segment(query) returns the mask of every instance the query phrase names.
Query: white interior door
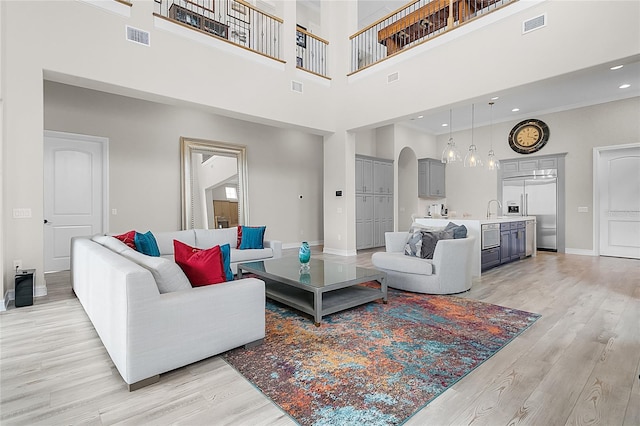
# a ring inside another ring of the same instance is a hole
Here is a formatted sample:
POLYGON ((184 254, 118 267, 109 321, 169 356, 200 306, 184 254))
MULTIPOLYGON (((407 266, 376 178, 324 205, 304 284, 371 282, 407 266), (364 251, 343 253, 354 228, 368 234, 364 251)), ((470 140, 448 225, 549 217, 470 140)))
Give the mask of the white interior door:
POLYGON ((44 138, 44 264, 45 272, 68 270, 70 266, 70 241, 72 237, 90 235, 103 232, 105 213, 105 162, 106 139, 47 131, 44 138))
POLYGON ((597 180, 599 199, 599 249, 600 255, 632 258, 640 258, 640 145, 613 149, 599 150, 597 160, 597 180))

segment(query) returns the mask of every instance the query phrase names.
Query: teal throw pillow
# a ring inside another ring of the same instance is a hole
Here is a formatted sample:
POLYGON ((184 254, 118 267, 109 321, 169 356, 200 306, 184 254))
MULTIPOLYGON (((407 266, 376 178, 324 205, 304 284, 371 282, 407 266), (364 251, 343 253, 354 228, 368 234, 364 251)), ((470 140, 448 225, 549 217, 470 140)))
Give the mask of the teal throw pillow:
POLYGON ((137 232, 135 234, 134 241, 136 249, 139 252, 149 256, 159 257, 160 255, 159 249, 156 241, 151 231, 144 234, 137 232))
POLYGON ((224 270, 227 281, 233 281, 234 277, 233 273, 230 267, 230 244, 225 244, 220 246, 220 251, 221 249, 224 270))
POLYGON ((264 235, 266 227, 264 226, 256 227, 242 226, 242 239, 240 244, 239 249, 263 249, 264 247, 263 243, 264 235))

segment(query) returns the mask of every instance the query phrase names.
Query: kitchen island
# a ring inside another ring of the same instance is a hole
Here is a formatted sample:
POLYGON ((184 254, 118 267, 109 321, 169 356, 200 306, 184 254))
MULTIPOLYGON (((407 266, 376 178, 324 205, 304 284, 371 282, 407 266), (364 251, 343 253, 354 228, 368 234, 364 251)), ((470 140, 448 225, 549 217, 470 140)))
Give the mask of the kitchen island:
POLYGON ((506 217, 476 218, 471 217, 457 218, 434 218, 424 217, 415 219, 416 223, 426 226, 444 227, 450 222, 460 225, 464 225, 467 229, 468 235, 475 237, 474 257, 472 261, 472 276, 480 277, 482 270, 527 256, 527 252, 532 256, 536 256, 536 243, 535 238, 536 216, 510 216, 506 217), (514 243, 517 239, 520 223, 524 223, 526 232, 526 223, 532 224, 533 228, 526 233, 529 240, 520 245, 514 243), (487 235, 486 230, 483 240, 483 225, 498 225, 497 245, 489 243, 488 239, 496 236, 487 235), (515 235, 513 239, 507 237, 507 233, 515 235), (521 248, 525 248, 524 253, 521 248), (483 266, 483 256, 485 261, 483 266))

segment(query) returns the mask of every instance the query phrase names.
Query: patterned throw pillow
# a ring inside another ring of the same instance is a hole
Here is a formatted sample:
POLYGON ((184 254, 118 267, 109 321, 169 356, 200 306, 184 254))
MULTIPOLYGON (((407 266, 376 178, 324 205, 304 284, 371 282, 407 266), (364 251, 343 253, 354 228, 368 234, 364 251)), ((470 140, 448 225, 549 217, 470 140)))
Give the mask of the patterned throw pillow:
POLYGON ((114 239, 115 238, 121 241, 128 246, 134 250, 136 250, 135 241, 135 237, 136 231, 132 230, 130 231, 120 235, 114 235, 114 239))
POLYGON ((422 238, 422 231, 419 229, 411 232, 408 240, 405 245, 404 254, 408 256, 419 257, 421 256, 422 238))
POLYGON ((424 259, 433 259, 434 254, 436 245, 439 240, 446 239, 453 239, 453 233, 449 231, 441 231, 422 231, 422 240, 421 253, 420 257, 424 259))

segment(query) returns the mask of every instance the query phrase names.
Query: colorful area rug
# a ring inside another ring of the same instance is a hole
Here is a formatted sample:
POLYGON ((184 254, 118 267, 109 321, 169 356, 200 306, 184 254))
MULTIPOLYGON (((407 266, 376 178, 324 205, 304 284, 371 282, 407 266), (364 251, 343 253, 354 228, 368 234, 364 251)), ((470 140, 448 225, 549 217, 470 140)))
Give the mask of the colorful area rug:
POLYGON ((350 310, 324 317, 320 327, 315 327, 310 317, 275 302, 267 301, 265 342, 261 345, 250 349, 239 348, 225 353, 224 359, 301 425, 396 425, 404 422, 432 400, 502 348, 536 321, 539 315, 457 297, 416 294, 389 289, 389 303, 374 302, 350 310))

